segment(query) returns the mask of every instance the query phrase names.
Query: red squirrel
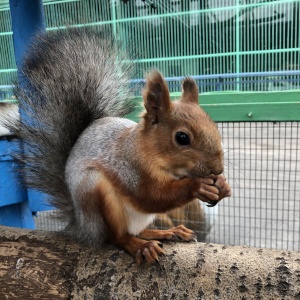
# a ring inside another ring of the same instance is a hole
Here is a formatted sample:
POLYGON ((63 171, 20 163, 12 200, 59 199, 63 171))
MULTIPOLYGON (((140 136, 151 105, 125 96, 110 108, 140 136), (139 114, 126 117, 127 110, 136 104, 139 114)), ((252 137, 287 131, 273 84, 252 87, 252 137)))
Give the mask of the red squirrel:
POLYGON ((24 172, 24 180, 27 186, 48 194, 50 203, 57 207, 67 225, 64 232, 82 242, 97 247, 106 241, 124 249, 140 263, 144 260, 149 263, 157 262, 159 256, 164 254, 160 240, 180 239, 184 241, 195 241, 195 233, 182 225, 166 230, 151 230, 146 227, 152 223, 157 213, 163 213, 186 204, 196 198, 213 204, 230 195, 231 190, 223 174, 223 153, 220 135, 214 121, 198 106, 198 88, 194 80, 188 77, 183 80, 181 98, 171 102, 167 84, 160 71, 154 70, 147 75, 145 88, 142 93, 145 111, 137 123, 123 117, 128 113, 130 98, 127 89, 130 71, 128 61, 122 61, 123 55, 117 42, 108 35, 86 27, 61 30, 39 34, 29 48, 21 71, 27 79, 16 86, 15 93, 20 102, 23 117, 17 128, 11 128, 23 141, 25 152, 17 157, 24 172))

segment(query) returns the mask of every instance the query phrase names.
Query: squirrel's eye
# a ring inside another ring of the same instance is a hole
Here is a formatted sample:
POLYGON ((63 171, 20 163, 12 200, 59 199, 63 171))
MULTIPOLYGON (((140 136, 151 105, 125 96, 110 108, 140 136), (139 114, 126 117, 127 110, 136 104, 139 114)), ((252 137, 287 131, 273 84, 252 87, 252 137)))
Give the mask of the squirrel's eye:
POLYGON ((180 131, 176 133, 175 138, 176 142, 180 145, 188 145, 190 144, 190 140, 189 135, 183 132, 180 132, 180 131))

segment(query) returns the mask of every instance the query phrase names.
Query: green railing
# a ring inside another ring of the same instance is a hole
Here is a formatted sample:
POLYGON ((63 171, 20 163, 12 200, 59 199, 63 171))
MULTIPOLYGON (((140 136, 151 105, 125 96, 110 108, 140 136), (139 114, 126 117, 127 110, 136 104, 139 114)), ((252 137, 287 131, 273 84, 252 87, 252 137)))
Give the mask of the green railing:
MULTIPOLYGON (((272 121, 276 122, 283 121, 300 121, 300 95, 299 91, 284 91, 280 92, 229 92, 207 93, 199 95, 199 102, 204 110, 217 122, 245 122, 272 121)), ((137 121, 139 120, 139 116, 143 109, 141 97, 137 97, 135 100, 137 104, 134 112, 128 115, 129 118, 137 121)), ((171 99, 175 100, 180 98, 180 93, 171 93, 171 99)))

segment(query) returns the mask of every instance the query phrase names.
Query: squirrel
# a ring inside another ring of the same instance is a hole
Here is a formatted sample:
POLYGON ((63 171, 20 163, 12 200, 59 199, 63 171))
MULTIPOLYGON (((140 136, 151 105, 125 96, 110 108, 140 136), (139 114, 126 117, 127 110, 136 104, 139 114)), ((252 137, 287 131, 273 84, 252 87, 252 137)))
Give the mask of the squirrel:
POLYGON ((198 104, 198 86, 192 78, 186 77, 182 83, 182 97, 176 101, 171 101, 167 83, 159 70, 152 70, 146 77, 146 83, 142 93, 145 110, 138 123, 125 118, 131 106, 129 83, 130 66, 116 40, 108 34, 87 27, 73 28, 38 34, 29 47, 20 70, 25 79, 17 83, 14 91, 23 115, 18 125, 10 128, 22 141, 24 151, 17 156, 26 186, 47 193, 51 204, 58 209, 67 225, 64 232, 80 242, 97 247, 106 241, 125 250, 135 258, 137 263, 155 263, 164 252, 160 240, 173 240, 192 241, 196 239, 195 233, 182 225, 166 230, 151 230, 146 227, 153 222, 157 213, 163 213, 191 202, 196 198, 214 205, 232 192, 223 174, 223 153, 220 135, 216 125, 198 104))

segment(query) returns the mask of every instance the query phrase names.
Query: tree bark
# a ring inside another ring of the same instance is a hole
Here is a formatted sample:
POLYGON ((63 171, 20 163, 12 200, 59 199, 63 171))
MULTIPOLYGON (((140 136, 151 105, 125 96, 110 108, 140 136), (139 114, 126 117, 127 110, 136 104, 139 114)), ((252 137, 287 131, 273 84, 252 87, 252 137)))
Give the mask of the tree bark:
POLYGON ((109 245, 97 250, 80 245, 64 237, 52 232, 32 231, 6 227, 0 227, 0 299, 141 299, 300 299, 300 252, 295 252, 261 249, 239 246, 226 246, 213 244, 193 243, 165 243, 166 256, 160 259, 160 265, 150 266, 144 265, 138 266, 134 263, 134 259, 121 250, 109 245))

